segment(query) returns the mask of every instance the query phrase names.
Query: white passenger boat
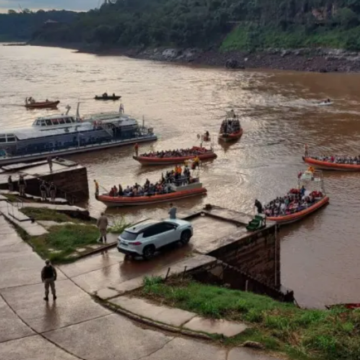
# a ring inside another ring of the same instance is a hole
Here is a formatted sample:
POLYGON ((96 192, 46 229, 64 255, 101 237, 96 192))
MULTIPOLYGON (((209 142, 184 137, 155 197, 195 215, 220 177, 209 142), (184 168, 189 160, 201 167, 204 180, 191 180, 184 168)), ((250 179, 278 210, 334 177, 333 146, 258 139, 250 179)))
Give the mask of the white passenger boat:
POLYGON ((79 117, 79 105, 76 116, 69 115, 70 106, 66 114, 54 115, 37 118, 30 128, 7 130, 0 133, 0 166, 14 163, 31 161, 43 159, 49 156, 55 157, 132 144, 158 140, 152 129, 145 127, 144 124, 140 125, 136 119, 124 114, 122 105, 119 112, 110 112, 106 113, 92 114, 83 118, 79 117))

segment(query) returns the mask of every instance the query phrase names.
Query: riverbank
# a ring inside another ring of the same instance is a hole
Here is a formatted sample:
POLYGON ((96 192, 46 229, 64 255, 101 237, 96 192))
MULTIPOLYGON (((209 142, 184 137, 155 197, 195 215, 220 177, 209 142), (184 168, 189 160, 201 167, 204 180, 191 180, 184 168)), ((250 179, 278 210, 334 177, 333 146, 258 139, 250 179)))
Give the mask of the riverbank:
POLYGON ((347 359, 355 359, 360 356, 359 339, 360 334, 356 326, 359 316, 358 312, 339 308, 330 310, 313 310, 301 309, 291 304, 287 304, 275 301, 268 297, 231 289, 203 284, 188 279, 172 278, 165 283, 161 278, 145 278, 144 287, 136 291, 133 295, 148 299, 157 304, 173 307, 192 312, 204 317, 212 319, 224 319, 229 321, 240 322, 250 326, 248 330, 229 340, 232 344, 237 345, 245 341, 254 341, 259 343, 268 350, 286 353, 291 359, 326 359, 330 360, 347 359))
POLYGON ((247 68, 256 69, 267 69, 312 72, 340 72, 344 73, 353 72, 360 72, 360 53, 338 49, 327 49, 321 48, 311 49, 307 48, 299 49, 269 49, 257 52, 233 51, 224 52, 212 49, 208 50, 194 49, 159 48, 153 49, 129 49, 99 46, 95 44, 74 44, 60 43, 48 44, 50 43, 37 42, 29 45, 36 45, 68 48, 76 50, 81 53, 89 53, 101 56, 127 56, 132 58, 157 61, 161 61, 177 63, 193 63, 191 64, 219 67, 225 67, 241 69, 247 68))

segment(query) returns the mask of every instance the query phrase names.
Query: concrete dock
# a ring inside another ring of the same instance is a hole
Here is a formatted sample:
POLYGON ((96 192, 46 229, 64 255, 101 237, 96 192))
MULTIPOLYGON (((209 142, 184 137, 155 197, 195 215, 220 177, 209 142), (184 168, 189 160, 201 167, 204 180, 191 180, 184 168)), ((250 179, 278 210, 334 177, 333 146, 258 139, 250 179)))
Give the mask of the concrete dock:
MULTIPOLYGON (((44 263, 16 233, 1 215, 0 217, 0 358, 5 360, 45 360, 49 359, 64 360, 134 360, 138 359, 149 360, 180 360, 184 359, 197 360, 227 360, 231 359, 256 360, 277 360, 262 353, 243 348, 226 349, 213 344, 158 331, 141 326, 126 318, 110 311, 95 303, 91 298, 77 283, 82 275, 101 272, 108 284, 111 277, 118 278, 120 272, 129 277, 135 276, 137 262, 132 264, 133 270, 126 272, 121 255, 113 251, 58 269, 58 279, 56 283, 58 299, 48 303, 42 300, 45 292, 39 275, 44 263)), ((88 276, 83 283, 89 289, 99 287, 91 283, 93 276, 88 276)), ((162 266, 160 258, 150 266, 162 266)))
POLYGON ((74 203, 88 199, 89 195, 87 172, 86 168, 72 161, 60 159, 53 159, 52 170, 51 172, 47 161, 39 161, 32 163, 22 163, 0 167, 0 190, 9 190, 8 179, 11 175, 14 186, 14 191, 18 191, 18 184, 19 176, 23 174, 26 184, 25 193, 36 197, 40 197, 40 185, 42 181, 49 183, 53 182, 57 188, 57 197, 67 199, 69 202, 74 203))

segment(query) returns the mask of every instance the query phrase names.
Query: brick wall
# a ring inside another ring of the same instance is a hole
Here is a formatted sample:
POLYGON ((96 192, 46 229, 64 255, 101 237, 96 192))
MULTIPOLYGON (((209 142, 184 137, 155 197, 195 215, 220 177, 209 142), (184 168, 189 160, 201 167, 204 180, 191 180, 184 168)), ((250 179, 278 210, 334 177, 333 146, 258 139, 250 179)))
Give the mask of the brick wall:
POLYGON ((279 288, 281 283, 280 276, 280 245, 279 238, 277 235, 277 228, 275 225, 253 234, 249 234, 248 236, 214 251, 208 254, 232 266, 249 275, 255 279, 263 283, 268 284, 273 287, 279 288))

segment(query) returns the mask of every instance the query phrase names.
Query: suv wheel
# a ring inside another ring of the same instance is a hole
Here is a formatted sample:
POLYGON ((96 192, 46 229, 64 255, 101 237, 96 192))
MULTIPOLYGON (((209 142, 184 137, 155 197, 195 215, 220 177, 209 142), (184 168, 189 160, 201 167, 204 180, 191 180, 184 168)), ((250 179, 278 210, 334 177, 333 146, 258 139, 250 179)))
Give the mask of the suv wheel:
POLYGON ((143 258, 145 259, 149 259, 153 257, 155 253, 155 246, 153 245, 150 245, 146 246, 143 250, 143 258))
POLYGON ((190 231, 184 231, 183 233, 182 231, 180 242, 184 245, 188 244, 190 240, 191 236, 191 235, 190 231))

